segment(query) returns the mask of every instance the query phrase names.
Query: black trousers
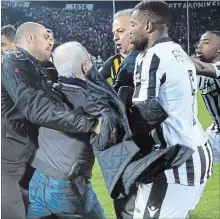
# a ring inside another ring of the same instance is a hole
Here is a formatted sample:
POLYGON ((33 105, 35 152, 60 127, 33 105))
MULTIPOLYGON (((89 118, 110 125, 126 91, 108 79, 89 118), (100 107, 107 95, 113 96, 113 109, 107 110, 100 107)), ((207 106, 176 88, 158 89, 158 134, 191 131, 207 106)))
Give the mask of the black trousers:
POLYGON ((25 208, 19 183, 23 176, 26 168, 26 163, 32 154, 34 150, 34 145, 27 136, 22 136, 15 131, 13 129, 9 123, 6 119, 2 118, 1 131, 1 149, 2 153, 1 162, 2 169, 1 180, 1 186, 2 192, 1 197, 2 202, 1 211, 2 211, 1 218, 4 219, 12 219, 10 218, 16 219, 18 218, 23 219, 26 217, 25 208))
POLYGON ((130 194, 128 196, 121 198, 115 199, 114 202, 114 207, 117 219, 133 219, 134 210, 135 206, 135 202, 137 195, 138 187, 135 185, 134 185, 131 190, 130 194))

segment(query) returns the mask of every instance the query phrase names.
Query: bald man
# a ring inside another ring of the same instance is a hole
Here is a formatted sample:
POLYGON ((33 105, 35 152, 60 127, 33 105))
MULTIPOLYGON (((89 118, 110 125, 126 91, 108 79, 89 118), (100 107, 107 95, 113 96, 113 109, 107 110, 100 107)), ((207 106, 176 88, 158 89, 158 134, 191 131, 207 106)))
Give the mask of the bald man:
POLYGON ((25 218, 25 210, 21 195, 20 189, 18 183, 24 172, 26 163, 30 158, 34 151, 37 143, 37 132, 39 126, 45 127, 71 133, 83 133, 94 132, 97 125, 97 120, 93 117, 86 115, 80 107, 72 110, 57 97, 53 92, 48 81, 47 71, 41 66, 41 62, 48 60, 51 55, 52 44, 47 29, 43 26, 36 23, 28 22, 19 26, 15 36, 16 50, 7 53, 2 64, 2 127, 1 131, 2 137, 2 158, 1 156, 2 174, 1 180, 2 184, 2 218, 25 218))

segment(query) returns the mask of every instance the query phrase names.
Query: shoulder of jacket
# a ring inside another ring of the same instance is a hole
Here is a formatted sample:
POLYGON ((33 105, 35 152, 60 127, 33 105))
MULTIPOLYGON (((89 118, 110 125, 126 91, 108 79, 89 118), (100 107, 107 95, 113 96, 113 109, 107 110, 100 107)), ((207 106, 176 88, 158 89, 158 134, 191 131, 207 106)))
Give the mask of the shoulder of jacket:
POLYGON ((117 54, 112 56, 108 59, 107 60, 106 62, 114 62, 115 59, 122 57, 124 59, 121 55, 120 53, 117 54))
POLYGON ((27 61, 28 59, 28 58, 27 54, 26 54, 21 51, 17 50, 12 50, 14 51, 10 51, 6 56, 10 59, 16 61, 27 61))
POLYGON ((128 64, 133 63, 135 63, 136 58, 137 58, 140 53, 141 52, 136 50, 134 51, 133 51, 125 58, 124 59, 121 63, 120 65, 123 65, 125 63, 130 63, 128 64))

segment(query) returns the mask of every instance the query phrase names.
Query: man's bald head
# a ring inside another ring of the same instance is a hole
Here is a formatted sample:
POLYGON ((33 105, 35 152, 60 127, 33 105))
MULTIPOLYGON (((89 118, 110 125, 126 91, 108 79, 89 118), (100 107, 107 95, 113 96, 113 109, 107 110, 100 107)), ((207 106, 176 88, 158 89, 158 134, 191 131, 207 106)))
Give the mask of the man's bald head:
POLYGON ((37 31, 41 28, 46 28, 42 25, 37 23, 31 22, 27 22, 22 24, 17 28, 17 29, 15 37, 15 40, 17 44, 21 42, 21 40, 25 38, 25 34, 29 33, 35 35, 36 35, 37 31))
POLYGON ((21 48, 22 48, 28 52, 37 59, 41 61, 45 61, 49 59, 51 55, 51 51, 53 46, 53 42, 50 38, 50 35, 47 29, 42 25, 37 23, 31 22, 28 22, 21 24, 17 29, 15 37, 16 45, 21 48))

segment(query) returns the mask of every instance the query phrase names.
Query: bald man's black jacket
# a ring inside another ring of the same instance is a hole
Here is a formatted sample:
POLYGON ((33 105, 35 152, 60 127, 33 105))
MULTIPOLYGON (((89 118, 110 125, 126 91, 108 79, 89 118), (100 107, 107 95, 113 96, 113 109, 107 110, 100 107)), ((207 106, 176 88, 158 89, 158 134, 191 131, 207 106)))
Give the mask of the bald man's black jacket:
POLYGON ((53 92, 50 86, 52 85, 51 80, 41 62, 39 61, 26 51, 18 47, 16 50, 10 52, 4 57, 2 65, 2 101, 1 103, 2 107, 2 117, 4 117, 11 121, 23 124, 23 126, 28 122, 33 124, 66 132, 79 132, 84 133, 92 131, 96 121, 93 117, 86 115, 81 108, 77 108, 71 111, 68 106, 62 102, 58 95, 53 92))

